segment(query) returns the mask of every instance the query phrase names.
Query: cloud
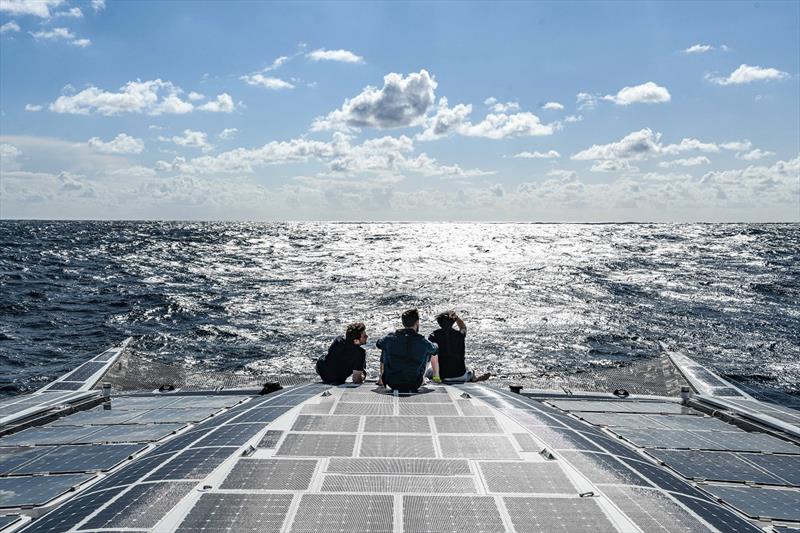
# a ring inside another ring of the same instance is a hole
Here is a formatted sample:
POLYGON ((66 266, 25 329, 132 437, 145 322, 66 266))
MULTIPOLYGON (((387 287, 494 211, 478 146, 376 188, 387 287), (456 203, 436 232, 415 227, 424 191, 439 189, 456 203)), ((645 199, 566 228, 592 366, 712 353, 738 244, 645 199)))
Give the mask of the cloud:
POLYGON ((721 148, 717 144, 705 142, 692 138, 684 138, 679 143, 660 147, 660 152, 665 155, 676 155, 682 153, 694 151, 717 153, 721 148))
POLYGON ((387 129, 419 125, 424 121, 427 113, 434 103, 437 83, 424 68, 418 73, 412 73, 405 77, 396 73, 387 74, 384 78, 384 86, 380 89, 369 85, 359 94, 351 99, 346 100, 341 108, 330 113, 325 117, 318 117, 312 124, 312 131, 338 129, 342 130, 370 127, 381 129, 387 129))
POLYGON ((95 12, 98 12, 104 10, 106 6, 105 0, 91 0, 91 5, 95 12))
POLYGON ((21 28, 15 21, 10 21, 0 26, 0 34, 13 33, 20 32, 21 28))
POLYGON ((51 8, 57 7, 63 3, 63 0, 0 0, 0 12, 5 12, 14 15, 29 15, 47 19, 51 17, 51 8))
POLYGON ((582 115, 568 115, 564 120, 565 123, 572 123, 581 122, 583 119, 582 115))
POLYGON ((194 91, 192 91, 187 95, 188 99, 192 101, 197 101, 202 100, 206 97, 202 94, 194 91))
POLYGON ((231 96, 226 93, 218 94, 215 101, 211 101, 197 107, 198 110, 210 112, 232 113, 235 109, 235 105, 231 96))
POLYGON ((194 108, 193 104, 180 99, 179 95, 184 91, 170 82, 157 79, 148 81, 132 81, 120 88, 119 92, 108 92, 92 86, 74 95, 62 95, 54 102, 49 105, 50 110, 57 113, 76 114, 86 115, 96 113, 107 116, 116 115, 122 113, 143 113, 149 115, 174 114, 181 114, 190 113, 194 108))
POLYGON ((562 110, 566 108, 561 103, 555 102, 548 102, 543 105, 542 104, 542 109, 549 110, 562 110))
POLYGON ((417 139, 424 141, 433 140, 445 137, 456 131, 464 125, 468 123, 468 118, 472 111, 472 105, 458 104, 452 108, 448 107, 448 101, 445 96, 439 99, 436 113, 429 120, 425 130, 417 136, 417 139))
POLYGON ((744 153, 737 153, 735 157, 740 160, 751 161, 759 160, 763 158, 775 155, 774 152, 759 150, 761 149, 752 149, 754 150, 744 153))
POLYGON ((512 156, 514 158, 537 159, 560 158, 560 153, 554 150, 550 150, 547 152, 530 152, 526 151, 518 153, 512 156))
POLYGON ((634 172, 639 171, 637 167, 633 166, 626 160, 600 160, 594 162, 590 169, 592 172, 610 172, 629 171, 634 172))
POLYGON ((0 169, 5 170, 17 170, 19 167, 18 159, 22 153, 17 146, 7 143, 2 143, 0 146, 0 169))
POLYGON ((104 143, 99 137, 92 137, 88 142, 89 147, 97 152, 111 154, 140 154, 144 149, 144 144, 142 140, 128 135, 124 133, 120 133, 112 140, 104 143))
POLYGON ((306 57, 312 61, 316 62, 321 61, 330 61, 350 63, 364 63, 363 57, 357 55, 347 50, 340 49, 338 50, 332 50, 318 49, 306 54, 306 57))
POLYGON ((595 109, 597 104, 597 96, 585 92, 577 93, 576 99, 576 103, 578 107, 578 110, 589 109, 587 110, 595 109))
POLYGON ((721 77, 710 74, 706 74, 705 78, 712 83, 723 86, 732 85, 738 85, 764 81, 777 81, 786 79, 790 77, 789 73, 772 68, 765 68, 757 66, 751 66, 746 64, 742 64, 727 77, 721 77))
POLYGON ((50 30, 44 30, 30 33, 36 40, 45 41, 66 41, 68 44, 79 47, 86 47, 91 45, 91 41, 88 39, 77 38, 68 28, 58 27, 50 30))
POLYGON ((498 101, 495 97, 490 97, 483 101, 485 105, 489 106, 492 111, 498 113, 506 113, 512 111, 516 111, 520 109, 520 104, 514 101, 502 103, 498 101))
POLYGON ((662 168, 668 168, 677 166, 681 166, 685 167, 690 166, 706 165, 711 163, 710 159, 705 156, 696 156, 696 157, 680 159, 669 161, 658 162, 658 166, 662 168))
POLYGON ((78 7, 73 7, 66 11, 57 12, 52 16, 57 17, 66 18, 83 18, 83 13, 78 7))
POLYGON ((646 128, 629 134, 619 141, 603 145, 595 145, 570 157, 574 160, 643 160, 661 153, 660 139, 661 133, 654 133, 650 128, 646 128))
POLYGON ((199 148, 206 152, 213 150, 213 146, 208 143, 207 134, 204 132, 185 129, 182 136, 174 136, 170 138, 159 137, 159 141, 172 142, 182 147, 199 148))
POLYGON ((722 143, 718 146, 721 148, 726 150, 739 151, 746 151, 752 149, 752 144, 748 139, 743 141, 737 141, 722 143))
POLYGON ((240 79, 249 85, 262 87, 273 90, 294 89, 295 85, 282 79, 271 77, 267 77, 259 73, 246 75, 240 77, 240 79))
POLYGON ((42 105, 34 104, 26 104, 24 110, 30 112, 37 112, 42 111, 43 107, 42 105))
POLYGON ((238 129, 236 128, 225 128, 218 134, 218 138, 223 140, 227 140, 232 138, 236 136, 238 133, 238 129))
POLYGON ((647 82, 637 86, 623 88, 615 95, 607 95, 601 98, 604 100, 611 101, 618 105, 626 106, 636 103, 642 103, 649 104, 670 102, 671 96, 667 89, 658 85, 653 82, 647 82))
POLYGON ((270 66, 264 68, 262 72, 268 72, 277 69, 291 59, 287 56, 281 56, 272 61, 270 66))
POLYGON ((713 46, 706 44, 695 44, 683 50, 684 53, 689 54, 700 54, 708 52, 714 50, 713 46))

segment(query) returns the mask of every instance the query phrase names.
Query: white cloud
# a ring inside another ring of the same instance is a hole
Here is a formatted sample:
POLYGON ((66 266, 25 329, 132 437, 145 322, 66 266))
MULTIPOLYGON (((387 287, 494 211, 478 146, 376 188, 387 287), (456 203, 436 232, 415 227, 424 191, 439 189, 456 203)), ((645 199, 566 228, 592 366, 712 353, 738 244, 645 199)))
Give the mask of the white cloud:
POLYGON ((17 170, 19 167, 18 159, 22 153, 17 146, 7 143, 2 143, 0 146, 0 169, 5 170, 17 170))
POLYGON ((272 77, 267 77, 259 73, 246 75, 240 77, 240 79, 249 85, 262 87, 273 90, 291 89, 296 87, 291 83, 281 79, 272 77))
POLYGON ((429 119, 425 130, 417 136, 417 140, 427 141, 445 137, 459 130, 463 125, 468 123, 468 118, 472 111, 472 105, 458 104, 452 108, 448 107, 448 101, 445 96, 439 99, 436 113, 429 119))
POLYGON ((412 73, 405 77, 396 73, 390 73, 384 77, 384 86, 380 89, 369 85, 359 94, 351 99, 346 100, 341 108, 330 113, 325 117, 318 117, 311 126, 313 131, 370 127, 385 129, 414 126, 424 122, 428 110, 434 105, 437 83, 424 68, 418 73, 412 73))
POLYGON ((10 21, 0 26, 0 34, 20 32, 21 28, 15 21, 10 21))
POLYGON ((236 128, 225 128, 218 134, 218 138, 223 140, 227 140, 232 138, 236 136, 238 133, 238 129, 236 128))
POLYGON ((287 56, 280 56, 274 60, 270 66, 263 69, 263 72, 268 72, 277 69, 291 59, 287 56))
POLYGON ((197 101, 202 100, 206 97, 202 94, 194 91, 192 91, 187 95, 188 99, 192 101, 197 101))
POLYGON ((660 153, 661 149, 659 142, 661 133, 654 133, 650 128, 646 128, 629 134, 619 141, 603 145, 595 145, 572 156, 572 160, 643 160, 654 156, 660 153))
POLYGON ((687 54, 700 54, 708 52, 714 50, 714 48, 712 45, 704 44, 695 44, 682 51, 687 54))
POLYGON ((96 113, 108 116, 123 113, 142 113, 150 115, 173 114, 183 114, 191 112, 194 108, 192 103, 181 100, 180 95, 182 90, 170 82, 158 79, 147 81, 132 81, 121 87, 119 92, 108 92, 92 86, 74 95, 62 95, 54 102, 50 104, 49 108, 52 112, 71 114, 87 114, 96 113))
POLYGON ((63 3, 63 0, 0 0, 0 12, 5 12, 14 15, 27 15, 36 16, 42 18, 50 18, 51 14, 51 8, 57 7, 63 3))
POLYGON ((618 172, 623 171, 634 172, 639 171, 637 167, 631 165, 628 160, 599 160, 594 162, 590 169, 592 172, 618 172))
POLYGON ((235 109, 235 105, 231 96, 226 93, 218 94, 215 101, 211 101, 197 107, 198 110, 212 112, 232 113, 235 109))
POLYGON ((120 133, 115 138, 107 142, 103 142, 99 137, 92 137, 88 142, 89 147, 97 152, 111 154, 140 154, 144 149, 144 144, 142 140, 128 135, 124 133, 120 133))
POLYGON ((43 107, 42 105, 34 104, 26 104, 24 110, 30 112, 37 112, 42 111, 43 107))
POLYGON ((57 18, 59 17, 64 18, 83 18, 83 12, 77 7, 73 7, 66 11, 57 12, 53 16, 57 18))
POLYGON ((736 151, 749 151, 752 147, 752 143, 748 139, 743 141, 737 141, 722 143, 719 145, 721 149, 736 151))
POLYGON ((583 119, 582 115, 568 115, 564 120, 565 123, 572 123, 581 122, 583 119))
POLYGON ((721 77, 709 74, 705 76, 707 80, 718 85, 726 86, 727 85, 737 85, 763 81, 776 81, 786 79, 790 77, 789 73, 772 68, 765 68, 757 66, 751 66, 746 64, 742 64, 727 77, 721 77))
POLYGON ((363 63, 364 61, 363 57, 357 55, 347 50, 340 49, 338 50, 332 50, 318 49, 306 54, 306 57, 312 61, 330 61, 350 63, 363 63))
POLYGON ((550 150, 546 152, 537 152, 539 151, 532 152, 526 151, 518 153, 512 156, 514 158, 537 159, 560 158, 560 153, 554 150, 550 150))
POLYGON ((596 108, 597 102, 597 97, 589 93, 582 92, 577 94, 576 98, 576 102, 579 110, 587 109, 590 110, 596 108))
POLYGON ((623 88, 615 95, 606 95, 601 99, 611 101, 618 105, 626 106, 636 103, 644 103, 649 104, 670 102, 671 96, 667 89, 658 85, 653 82, 647 82, 637 86, 623 88))
POLYGON ((566 108, 560 103, 556 102, 546 102, 542 107, 543 109, 548 110, 562 110, 566 108))
POLYGON ((490 102, 491 100, 492 104, 488 104, 493 112, 498 113, 507 113, 512 111, 516 111, 520 109, 520 104, 514 101, 508 102, 499 102, 494 98, 488 98, 484 103, 490 102))
POLYGON ((86 47, 92 44, 89 39, 79 39, 68 28, 58 27, 50 30, 44 30, 30 33, 36 40, 55 41, 66 41, 68 44, 79 47, 86 47))
POLYGON ((737 159, 748 161, 752 161, 759 160, 763 158, 775 155, 775 152, 765 151, 756 148, 751 151, 744 153, 737 153, 736 156, 737 159))
POLYGON ((692 138, 684 138, 679 143, 660 147, 660 152, 665 155, 676 155, 682 153, 693 151, 707 152, 714 153, 718 152, 720 148, 717 144, 705 142, 692 138))
POLYGON ((669 161, 658 162, 658 166, 662 168, 668 168, 677 166, 681 166, 685 167, 690 166, 706 165, 711 163, 710 159, 705 156, 696 156, 696 157, 680 159, 669 161))
POLYGON ((213 150, 213 146, 208 143, 207 134, 204 132, 185 129, 182 136, 174 136, 170 138, 159 137, 159 140, 173 143, 183 147, 195 148, 199 148, 206 152, 213 150))
POLYGON ((98 12, 104 10, 106 6, 105 0, 91 0, 91 5, 95 12, 98 12))

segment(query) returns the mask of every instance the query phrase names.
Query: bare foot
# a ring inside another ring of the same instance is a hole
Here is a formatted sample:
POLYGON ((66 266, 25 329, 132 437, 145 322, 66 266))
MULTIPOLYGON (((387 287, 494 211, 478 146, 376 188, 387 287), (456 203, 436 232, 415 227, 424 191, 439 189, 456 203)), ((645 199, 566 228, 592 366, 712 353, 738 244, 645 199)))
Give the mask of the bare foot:
POLYGON ((475 382, 479 382, 488 380, 491 377, 491 373, 488 372, 481 375, 474 379, 475 382))

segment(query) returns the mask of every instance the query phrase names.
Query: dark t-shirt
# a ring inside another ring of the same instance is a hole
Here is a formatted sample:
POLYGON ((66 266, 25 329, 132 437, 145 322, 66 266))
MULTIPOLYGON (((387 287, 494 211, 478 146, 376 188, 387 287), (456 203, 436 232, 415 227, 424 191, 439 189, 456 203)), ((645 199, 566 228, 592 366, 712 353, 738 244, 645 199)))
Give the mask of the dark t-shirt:
POLYGON ((437 354, 437 348, 423 336, 412 329, 405 328, 397 331, 379 340, 375 345, 382 350, 381 360, 384 366, 382 379, 390 388, 403 391, 415 390, 422 385, 425 369, 432 355, 437 354))
POLYGON ((466 373, 465 358, 465 333, 450 327, 449 329, 439 329, 435 331, 429 336, 429 340, 438 345, 438 356, 440 377, 443 379, 448 379, 460 377, 466 373))
POLYGON ((366 359, 366 351, 360 346, 353 345, 352 341, 348 342, 344 337, 337 337, 333 342, 329 348, 327 354, 320 357, 317 362, 317 371, 324 382, 339 383, 344 383, 349 376, 351 376, 354 370, 364 370, 366 359))

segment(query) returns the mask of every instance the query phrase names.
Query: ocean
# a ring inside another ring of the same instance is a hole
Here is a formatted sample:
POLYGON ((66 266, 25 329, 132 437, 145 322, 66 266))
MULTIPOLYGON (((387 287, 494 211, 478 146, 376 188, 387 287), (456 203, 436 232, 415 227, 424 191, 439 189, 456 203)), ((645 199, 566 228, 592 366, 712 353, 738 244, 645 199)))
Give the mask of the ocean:
POLYGON ((494 373, 499 384, 528 376, 559 375, 629 364, 659 355, 662 343, 693 358, 731 380, 784 405, 800 405, 800 224, 530 224, 488 223, 311 223, 0 221, 0 395, 9 396, 36 389, 129 335, 135 337, 131 350, 148 359, 199 369, 312 377, 315 360, 351 321, 367 323, 369 369, 377 373, 376 339, 398 327, 401 311, 416 306, 422 315, 421 333, 435 330, 435 314, 454 308, 468 325, 467 348, 468 366, 494 373))

